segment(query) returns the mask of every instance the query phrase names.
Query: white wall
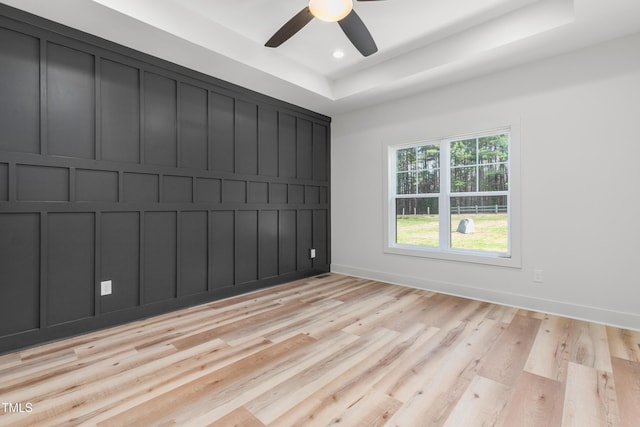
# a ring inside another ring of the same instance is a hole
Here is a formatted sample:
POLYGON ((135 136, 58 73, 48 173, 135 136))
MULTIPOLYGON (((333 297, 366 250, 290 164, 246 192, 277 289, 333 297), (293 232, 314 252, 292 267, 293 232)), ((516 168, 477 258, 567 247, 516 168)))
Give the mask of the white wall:
POLYGON ((426 93, 334 117, 332 127, 332 271, 371 278, 640 330, 640 122, 640 33, 576 52, 426 93), (383 149, 384 144, 409 142, 511 124, 520 126, 521 174, 521 268, 498 267, 387 254, 383 252, 385 194, 381 190, 384 178, 383 149), (544 284, 533 283, 533 268, 544 270, 544 284))

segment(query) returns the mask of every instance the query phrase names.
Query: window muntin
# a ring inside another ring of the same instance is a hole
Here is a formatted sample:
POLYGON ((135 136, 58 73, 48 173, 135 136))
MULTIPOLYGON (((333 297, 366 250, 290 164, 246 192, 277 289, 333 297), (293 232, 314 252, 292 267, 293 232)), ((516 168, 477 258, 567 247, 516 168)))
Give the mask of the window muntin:
POLYGON ((393 185, 389 187, 395 190, 390 197, 390 212, 394 213, 395 220, 390 222, 390 247, 442 252, 459 252, 492 257, 510 258, 510 228, 509 157, 510 135, 508 130, 500 130, 491 133, 392 147, 393 164, 395 168, 392 173, 393 185), (473 232, 462 232, 458 230, 461 220, 472 220, 473 232))

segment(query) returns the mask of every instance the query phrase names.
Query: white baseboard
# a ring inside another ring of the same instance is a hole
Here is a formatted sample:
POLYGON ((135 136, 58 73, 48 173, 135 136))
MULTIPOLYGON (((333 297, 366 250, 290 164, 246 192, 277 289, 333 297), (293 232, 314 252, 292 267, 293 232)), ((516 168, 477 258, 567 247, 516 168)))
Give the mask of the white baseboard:
POLYGON ((640 331, 640 314, 620 312, 596 307, 579 305, 563 302, 537 298, 513 293, 500 292, 459 284, 441 281, 435 281, 420 277, 409 276, 336 264, 331 264, 331 272, 362 278, 369 279, 446 294, 529 310, 535 311, 627 329, 640 331))

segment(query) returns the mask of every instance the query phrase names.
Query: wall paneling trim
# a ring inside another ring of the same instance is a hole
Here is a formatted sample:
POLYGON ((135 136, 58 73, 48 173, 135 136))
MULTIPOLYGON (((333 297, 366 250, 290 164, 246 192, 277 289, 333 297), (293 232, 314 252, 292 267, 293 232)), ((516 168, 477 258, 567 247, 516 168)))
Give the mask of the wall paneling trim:
POLYGON ((0 4, 0 353, 328 271, 330 262, 329 183, 330 118, 218 80, 0 4), (100 296, 101 281, 112 280, 113 294, 100 296), (316 259, 309 258, 310 248, 316 248, 316 259))

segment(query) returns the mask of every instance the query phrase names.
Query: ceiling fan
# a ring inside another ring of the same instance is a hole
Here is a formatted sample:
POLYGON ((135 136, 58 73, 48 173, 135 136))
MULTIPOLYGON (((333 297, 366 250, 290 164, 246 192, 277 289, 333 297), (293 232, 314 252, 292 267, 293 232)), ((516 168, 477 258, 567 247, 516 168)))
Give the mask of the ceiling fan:
MULTIPOLYGON (((378 51, 378 49, 373 38, 365 25, 361 19, 353 9, 353 0, 310 0, 309 5, 302 10, 281 27, 267 42, 265 46, 274 48, 281 45, 299 31, 315 17, 326 22, 337 22, 354 46, 359 50, 362 55, 366 57, 378 51)), ((384 1, 382 0, 355 0, 358 1, 384 1)))

